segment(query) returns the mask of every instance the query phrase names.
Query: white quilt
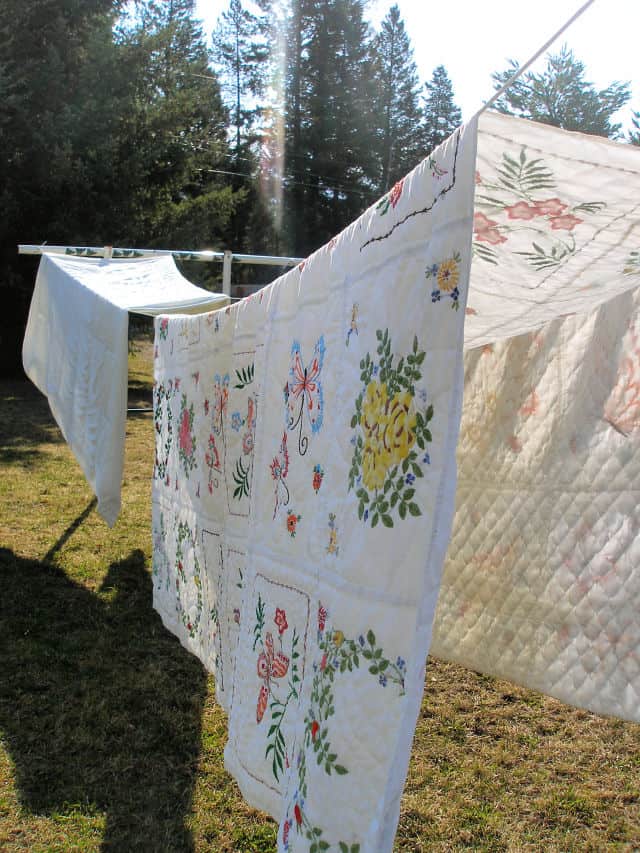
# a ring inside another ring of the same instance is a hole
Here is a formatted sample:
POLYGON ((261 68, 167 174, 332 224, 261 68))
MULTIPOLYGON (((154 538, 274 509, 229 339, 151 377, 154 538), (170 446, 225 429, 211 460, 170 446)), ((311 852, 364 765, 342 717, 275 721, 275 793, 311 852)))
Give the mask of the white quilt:
POLYGON ((123 468, 127 389, 128 311, 154 315, 162 311, 207 310, 224 298, 194 286, 181 276, 171 256, 136 260, 100 260, 43 254, 41 259, 31 304, 23 347, 23 363, 26 374, 47 398, 56 421, 98 499, 98 511, 111 527, 120 512, 120 492, 123 468))
POLYGON ((449 541, 456 481, 455 447, 461 472, 456 515, 435 626, 434 653, 551 693, 575 704, 637 720, 640 662, 638 496, 640 413, 640 326, 639 151, 497 115, 486 115, 454 136, 335 240, 255 297, 227 310, 196 319, 156 320, 154 527, 154 603, 166 625, 215 673, 218 697, 230 715, 225 761, 248 801, 279 820, 279 851, 391 851, 424 675, 443 558, 449 541), (465 406, 458 445, 464 314, 465 406))
POLYGON ((153 492, 154 603, 167 627, 215 673, 218 698, 230 714, 225 763, 250 803, 271 813, 279 823, 279 850, 391 851, 423 684, 424 670, 443 559, 450 532, 455 488, 455 450, 462 398, 462 332, 470 257, 476 127, 470 126, 455 135, 336 239, 256 296, 229 309, 194 318, 156 320, 155 416, 156 450, 153 492))
POLYGON ((459 475, 454 530, 447 558, 434 629, 433 654, 550 694, 575 705, 640 722, 640 149, 488 113, 480 121, 476 183, 474 250, 465 331, 465 399, 458 451, 459 475))

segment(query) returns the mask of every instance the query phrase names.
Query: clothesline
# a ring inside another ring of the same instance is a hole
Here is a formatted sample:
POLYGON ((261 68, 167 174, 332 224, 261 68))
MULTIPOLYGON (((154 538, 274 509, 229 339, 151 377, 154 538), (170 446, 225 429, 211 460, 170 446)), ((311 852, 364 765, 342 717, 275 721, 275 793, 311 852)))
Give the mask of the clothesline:
POLYGON ((45 244, 19 244, 18 253, 24 255, 42 255, 43 253, 82 257, 125 259, 170 256, 179 261, 221 262, 223 266, 222 292, 230 297, 231 290, 231 266, 233 262, 244 264, 276 266, 281 267, 296 266, 303 258, 245 254, 226 251, 200 250, 202 251, 154 249, 123 248, 108 246, 77 246, 49 245, 45 244))

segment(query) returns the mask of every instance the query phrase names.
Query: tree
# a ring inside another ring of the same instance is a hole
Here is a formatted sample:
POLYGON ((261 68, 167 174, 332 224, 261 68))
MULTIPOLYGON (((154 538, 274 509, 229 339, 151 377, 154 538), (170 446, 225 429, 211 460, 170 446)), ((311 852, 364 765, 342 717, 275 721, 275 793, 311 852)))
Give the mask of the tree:
MULTIPOLYGON (((618 137, 622 125, 613 121, 614 114, 630 99, 630 84, 616 81, 600 91, 585 79, 585 65, 575 58, 572 52, 565 44, 557 55, 547 55, 547 66, 542 73, 527 72, 506 90, 496 102, 495 108, 501 112, 549 124, 569 130, 613 138, 618 137)), ((518 69, 518 64, 511 59, 509 68, 505 71, 492 74, 497 91, 518 69)))
POLYGON ((378 178, 376 165, 373 114, 374 89, 369 48, 369 30, 364 18, 364 0, 291 0, 286 19, 288 37, 284 79, 284 111, 282 117, 285 134, 285 154, 283 172, 284 232, 287 236, 286 251, 305 254, 317 248, 359 214, 374 196, 378 178))
POLYGON ((137 5, 133 17, 124 21, 118 35, 121 58, 132 88, 120 149, 121 174, 126 174, 132 188, 131 219, 138 243, 197 246, 202 243, 227 242, 230 218, 244 194, 225 185, 230 183, 224 175, 228 161, 227 114, 222 102, 218 81, 209 68, 209 57, 200 25, 194 19, 194 0, 172 0, 163 3, 148 0, 137 5))
POLYGON ((383 193, 395 182, 414 167, 424 152, 424 143, 421 132, 421 111, 419 105, 419 82, 411 45, 398 6, 394 4, 382 22, 380 31, 372 42, 372 50, 376 89, 376 112, 380 121, 378 150, 380 161, 380 174, 378 192, 383 193))
POLYGON ((640 146, 640 111, 632 111, 632 119, 631 119, 634 130, 628 132, 628 141, 632 144, 640 146))
POLYGON ((241 0, 230 0, 228 10, 222 13, 213 35, 214 60, 219 72, 235 132, 234 148, 236 160, 240 162, 257 138, 254 129, 261 112, 257 99, 265 94, 267 72, 268 46, 265 39, 265 21, 243 7, 241 0))
POLYGON ((424 99, 424 136, 428 152, 432 151, 453 133, 462 121, 462 114, 460 109, 454 102, 453 90, 451 82, 443 65, 439 65, 435 68, 430 82, 425 82, 426 95, 424 99))

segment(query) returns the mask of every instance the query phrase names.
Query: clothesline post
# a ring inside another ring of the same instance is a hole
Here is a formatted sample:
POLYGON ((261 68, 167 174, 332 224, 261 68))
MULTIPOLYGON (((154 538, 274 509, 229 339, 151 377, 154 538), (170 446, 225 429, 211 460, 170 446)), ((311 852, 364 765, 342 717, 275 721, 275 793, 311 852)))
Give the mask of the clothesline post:
POLYGON ((224 253, 223 262, 222 293, 228 296, 231 297, 231 273, 233 254, 231 251, 227 250, 224 253))

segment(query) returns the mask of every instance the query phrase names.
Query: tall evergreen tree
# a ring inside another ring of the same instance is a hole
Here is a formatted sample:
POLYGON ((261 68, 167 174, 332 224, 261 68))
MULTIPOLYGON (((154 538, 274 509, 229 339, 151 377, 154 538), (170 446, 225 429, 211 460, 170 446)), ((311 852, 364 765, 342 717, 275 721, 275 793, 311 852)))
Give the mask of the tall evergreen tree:
POLYGON ((453 88, 444 66, 439 64, 434 70, 431 81, 425 83, 426 96, 424 98, 424 138, 428 153, 432 151, 453 133, 462 122, 462 114, 460 109, 454 102, 453 88))
POLYGON ((221 97, 219 84, 209 68, 209 57, 201 27, 194 17, 194 0, 172 0, 165 2, 148 1, 137 5, 134 16, 123 28, 119 36, 123 64, 127 67, 133 88, 132 108, 128 116, 121 155, 134 188, 134 218, 138 241, 196 245, 223 239, 227 233, 231 215, 242 193, 235 193, 223 176, 228 157, 227 116, 221 97))
MULTIPOLYGON (((599 91, 585 79, 585 67, 565 44, 557 55, 547 55, 547 66, 542 73, 527 72, 501 95, 494 107, 501 112, 549 124, 569 130, 613 138, 619 135, 621 124, 613 121, 615 113, 626 104, 630 97, 630 84, 616 81, 599 91)), ((507 70, 492 74, 497 91, 518 69, 518 64, 512 60, 507 70)))
POLYGON ((256 140, 255 129, 261 110, 257 99, 264 96, 267 80, 267 61, 269 52, 266 40, 266 22, 245 8, 241 0, 230 0, 228 9, 223 12, 213 33, 213 58, 222 82, 223 94, 230 112, 231 124, 235 128, 234 151, 237 161, 247 154, 247 150, 256 140))
POLYGON ((374 139, 372 135, 373 78, 368 46, 370 29, 364 20, 364 0, 292 0, 287 23, 289 32, 285 79, 285 121, 286 139, 284 185, 285 231, 289 239, 287 251, 305 254, 319 246, 356 216, 373 196, 377 182, 374 139))
POLYGON ((372 42, 372 53, 375 72, 376 96, 376 111, 380 125, 378 149, 380 160, 380 174, 378 190, 381 194, 413 167, 424 153, 424 145, 421 136, 421 112, 419 104, 419 83, 416 66, 413 60, 413 50, 397 5, 393 5, 382 22, 380 31, 372 42))

